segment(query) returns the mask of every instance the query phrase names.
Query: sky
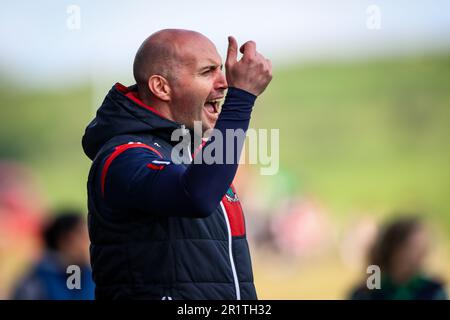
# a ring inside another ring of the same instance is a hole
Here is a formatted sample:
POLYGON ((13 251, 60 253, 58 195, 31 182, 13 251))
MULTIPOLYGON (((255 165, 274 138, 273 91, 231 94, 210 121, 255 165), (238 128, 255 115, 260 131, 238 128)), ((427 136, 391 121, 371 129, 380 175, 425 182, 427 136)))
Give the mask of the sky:
POLYGON ((413 0, 379 1, 353 0, 320 0, 312 1, 286 0, 268 1, 262 0, 194 1, 75 1, 25 1, 18 0, 3 3, 0 13, 0 74, 5 78, 23 82, 30 85, 66 85, 89 79, 111 78, 119 76, 131 81, 131 68, 134 55, 141 42, 151 33, 164 28, 182 28, 196 30, 208 36, 216 45, 221 55, 225 58, 228 35, 234 35, 240 43, 254 39, 259 51, 274 61, 274 65, 281 66, 296 62, 336 59, 354 59, 385 55, 399 55, 447 51, 450 47, 450 1, 444 0, 427 1, 413 0))

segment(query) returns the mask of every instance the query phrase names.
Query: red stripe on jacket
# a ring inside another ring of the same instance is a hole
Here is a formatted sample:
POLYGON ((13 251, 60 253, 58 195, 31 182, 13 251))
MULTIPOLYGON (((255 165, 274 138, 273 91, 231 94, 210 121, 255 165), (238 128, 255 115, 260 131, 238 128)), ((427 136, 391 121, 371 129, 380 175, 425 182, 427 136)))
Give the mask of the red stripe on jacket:
POLYGON ((129 149, 134 148, 145 148, 150 150, 154 152, 161 158, 162 158, 162 156, 160 152, 154 148, 151 147, 145 144, 136 142, 131 142, 133 143, 129 143, 117 146, 112 154, 108 156, 108 157, 105 162, 102 172, 101 177, 101 189, 102 195, 104 195, 104 191, 106 176, 108 170, 113 160, 119 156, 120 154, 129 149))

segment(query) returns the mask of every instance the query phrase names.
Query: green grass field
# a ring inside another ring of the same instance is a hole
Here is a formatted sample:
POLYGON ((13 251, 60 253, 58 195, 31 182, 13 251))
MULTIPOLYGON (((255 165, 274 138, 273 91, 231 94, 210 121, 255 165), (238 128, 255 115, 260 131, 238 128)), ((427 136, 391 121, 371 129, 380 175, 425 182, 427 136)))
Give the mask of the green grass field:
POLYGON ((280 70, 275 73, 274 81, 254 113, 254 124, 262 128, 280 128, 281 167, 294 178, 297 190, 317 195, 340 216, 353 209, 372 210, 388 213, 394 209, 421 210, 441 221, 450 231, 450 201, 448 196, 450 189, 450 76, 450 56, 441 57, 407 58, 369 62, 299 66, 280 70))
MULTIPOLYGON (((280 128, 280 167, 284 175, 289 177, 293 192, 313 195, 328 209, 334 221, 344 222, 354 217, 354 212, 364 211, 385 217, 395 210, 423 211, 450 239, 450 55, 335 63, 300 64, 275 70, 272 84, 259 100, 253 114, 252 126, 258 128, 280 128)), ((83 153, 80 140, 85 127, 92 116, 92 91, 89 83, 82 87, 50 91, 29 91, 25 88, 10 87, 0 80, 0 120, 0 160, 14 160, 27 164, 33 169, 52 206, 71 205, 86 208, 86 179, 90 163, 83 153)), ((341 273, 343 266, 328 264, 291 271, 290 281, 284 276, 290 274, 285 268, 276 279, 270 271, 277 268, 256 256, 255 279, 261 291, 261 298, 290 298, 343 297, 347 282, 356 276, 348 272, 341 273), (329 292, 321 292, 318 280, 336 279, 329 292)), ((268 182, 277 177, 263 177, 268 182)), ((112 79, 111 84, 122 79, 112 79)))
MULTIPOLYGON (((275 71, 274 80, 255 108, 252 125, 261 128, 280 128, 281 169, 293 177, 297 191, 312 192, 320 197, 340 215, 354 208, 391 208, 407 206, 418 206, 441 218, 445 217, 450 226, 450 201, 448 197, 450 186, 450 139, 450 56, 437 57, 409 58, 352 63, 300 65, 275 71)), ((86 172, 89 164, 80 147, 81 134, 92 115, 91 92, 87 83, 85 88, 77 88, 54 92, 28 92, 23 88, 2 88, 1 95, 0 157, 23 161, 35 168, 53 204, 73 203, 80 206, 85 204, 84 188, 86 172)))

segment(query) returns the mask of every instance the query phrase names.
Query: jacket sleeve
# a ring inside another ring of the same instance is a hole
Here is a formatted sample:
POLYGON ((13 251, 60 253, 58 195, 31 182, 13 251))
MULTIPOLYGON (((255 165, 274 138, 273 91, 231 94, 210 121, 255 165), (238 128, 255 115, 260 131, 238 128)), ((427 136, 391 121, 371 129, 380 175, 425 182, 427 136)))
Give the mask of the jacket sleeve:
MULTIPOLYGON (((237 170, 243 141, 234 141, 233 148, 227 148, 226 129, 241 130, 245 133, 248 128, 252 108, 256 97, 248 92, 230 87, 228 93, 217 122, 215 128, 221 132, 224 142, 218 146, 222 149, 222 159, 234 159, 226 163, 208 163, 204 161, 196 163, 195 159, 188 167, 171 162, 170 159, 164 159, 154 151, 143 147, 131 148, 121 153, 107 166, 107 172, 101 175, 103 196, 107 204, 111 207, 125 209, 133 208, 150 214, 200 218, 209 216, 217 207, 233 180, 237 170), (232 152, 231 157, 226 155, 232 152)), ((212 137, 197 154, 196 157, 203 153, 214 140, 212 137)), ((103 171, 111 155, 105 159, 102 167, 103 171)), ((229 139, 237 139, 235 136, 229 139)))

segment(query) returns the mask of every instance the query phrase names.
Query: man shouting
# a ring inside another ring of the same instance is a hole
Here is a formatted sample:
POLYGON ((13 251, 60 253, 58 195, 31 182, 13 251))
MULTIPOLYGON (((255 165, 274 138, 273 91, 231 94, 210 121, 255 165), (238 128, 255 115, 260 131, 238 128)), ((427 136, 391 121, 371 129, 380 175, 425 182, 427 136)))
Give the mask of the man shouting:
POLYGON ((127 87, 118 83, 110 90, 92 122, 87 127, 82 142, 85 153, 93 161, 88 180, 89 231, 91 243, 90 252, 97 299, 257 299, 242 209, 232 184, 238 165, 242 144, 227 149, 225 130, 247 130, 255 98, 265 90, 272 77, 271 62, 258 53, 254 41, 248 41, 239 48, 243 58, 237 61, 238 43, 230 36, 226 61, 226 77, 222 71, 222 61, 213 43, 203 35, 193 31, 168 29, 154 33, 143 42, 136 55, 134 62, 135 85, 127 87), (214 139, 205 139, 201 145, 193 145, 194 137, 189 140, 187 156, 172 152, 179 142, 173 139, 175 131, 185 132, 181 136, 199 134, 194 129, 194 122, 201 122, 200 136, 209 129, 213 129, 225 138, 219 152, 225 160, 231 153, 233 161, 218 162, 195 161, 214 139), (222 108, 219 102, 225 98, 222 108))

